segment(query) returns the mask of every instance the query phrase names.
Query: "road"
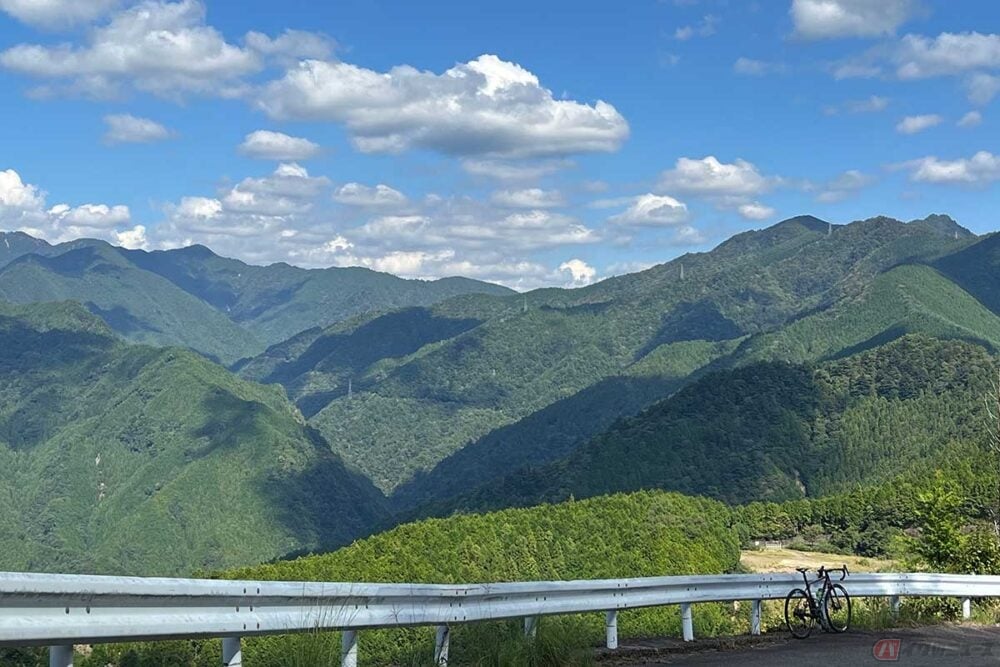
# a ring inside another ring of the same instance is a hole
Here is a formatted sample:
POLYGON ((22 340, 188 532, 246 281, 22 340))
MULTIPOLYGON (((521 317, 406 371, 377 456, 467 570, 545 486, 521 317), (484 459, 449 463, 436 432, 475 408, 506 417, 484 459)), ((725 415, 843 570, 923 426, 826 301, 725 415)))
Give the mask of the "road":
POLYGON ((880 631, 852 631, 843 635, 835 635, 818 632, 806 640, 795 640, 786 635, 724 640, 701 640, 688 645, 675 640, 653 640, 641 642, 623 642, 618 652, 599 654, 598 665, 619 667, 651 667, 663 665, 724 665, 746 667, 772 667, 776 665, 864 665, 897 664, 909 667, 940 667, 953 664, 979 666, 1000 664, 1000 626, 964 625, 942 625, 880 631), (886 639, 877 648, 886 659, 881 661, 874 658, 875 644, 886 639))

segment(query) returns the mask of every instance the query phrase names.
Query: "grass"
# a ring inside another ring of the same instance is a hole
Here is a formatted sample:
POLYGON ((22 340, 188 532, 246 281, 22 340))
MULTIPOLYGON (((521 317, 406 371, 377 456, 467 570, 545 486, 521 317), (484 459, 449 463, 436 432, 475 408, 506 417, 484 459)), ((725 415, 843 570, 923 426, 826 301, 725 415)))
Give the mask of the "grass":
POLYGON ((821 565, 836 566, 846 564, 850 572, 885 572, 892 571, 896 565, 895 561, 841 554, 835 554, 812 551, 804 551, 786 548, 765 548, 757 550, 742 550, 740 559, 741 565, 749 571, 761 573, 794 572, 795 567, 808 567, 815 570, 821 565))

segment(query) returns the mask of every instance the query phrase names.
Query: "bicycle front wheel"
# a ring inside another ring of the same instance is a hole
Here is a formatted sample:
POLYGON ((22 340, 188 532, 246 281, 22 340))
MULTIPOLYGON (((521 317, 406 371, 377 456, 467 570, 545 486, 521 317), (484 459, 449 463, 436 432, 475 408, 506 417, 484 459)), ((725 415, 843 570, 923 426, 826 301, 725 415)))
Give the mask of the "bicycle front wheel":
POLYGON ((823 601, 823 611, 827 625, 832 632, 841 633, 846 631, 850 625, 852 614, 851 600, 845 588, 839 584, 833 584, 828 591, 823 601))
POLYGON ((808 637, 812 631, 815 620, 811 611, 809 598, 804 590, 796 588, 789 593, 785 601, 785 617, 786 625, 793 636, 800 639, 808 637))

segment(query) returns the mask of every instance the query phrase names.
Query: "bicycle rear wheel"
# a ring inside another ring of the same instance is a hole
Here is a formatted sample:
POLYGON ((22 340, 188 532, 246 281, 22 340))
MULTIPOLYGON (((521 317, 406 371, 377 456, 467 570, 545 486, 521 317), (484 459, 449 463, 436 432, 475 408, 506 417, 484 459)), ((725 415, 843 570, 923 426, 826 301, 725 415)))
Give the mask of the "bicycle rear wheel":
POLYGON ((804 590, 796 588, 789 593, 785 601, 785 617, 786 625, 793 636, 800 639, 808 637, 812 631, 815 620, 811 611, 809 597, 804 590))
POLYGON ((833 584, 828 591, 823 601, 823 611, 828 628, 833 632, 842 633, 846 631, 850 625, 852 614, 851 600, 845 588, 839 584, 833 584))

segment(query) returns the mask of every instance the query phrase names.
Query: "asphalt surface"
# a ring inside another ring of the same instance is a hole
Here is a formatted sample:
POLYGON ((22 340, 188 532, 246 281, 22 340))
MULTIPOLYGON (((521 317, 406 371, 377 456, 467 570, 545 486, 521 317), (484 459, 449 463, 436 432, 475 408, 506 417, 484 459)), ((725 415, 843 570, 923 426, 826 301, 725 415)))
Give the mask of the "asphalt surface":
POLYGON ((655 640, 623 643, 618 652, 601 654, 597 664, 618 667, 652 667, 662 665, 722 665, 746 667, 770 667, 776 665, 878 665, 895 664, 910 667, 940 667, 944 665, 968 665, 973 666, 1000 665, 1000 627, 963 624, 877 631, 853 631, 840 635, 827 634, 817 630, 809 639, 797 640, 777 633, 758 638, 734 638, 727 640, 704 640, 686 644, 673 640, 655 640), (882 656, 882 661, 875 658, 876 651, 882 656))

